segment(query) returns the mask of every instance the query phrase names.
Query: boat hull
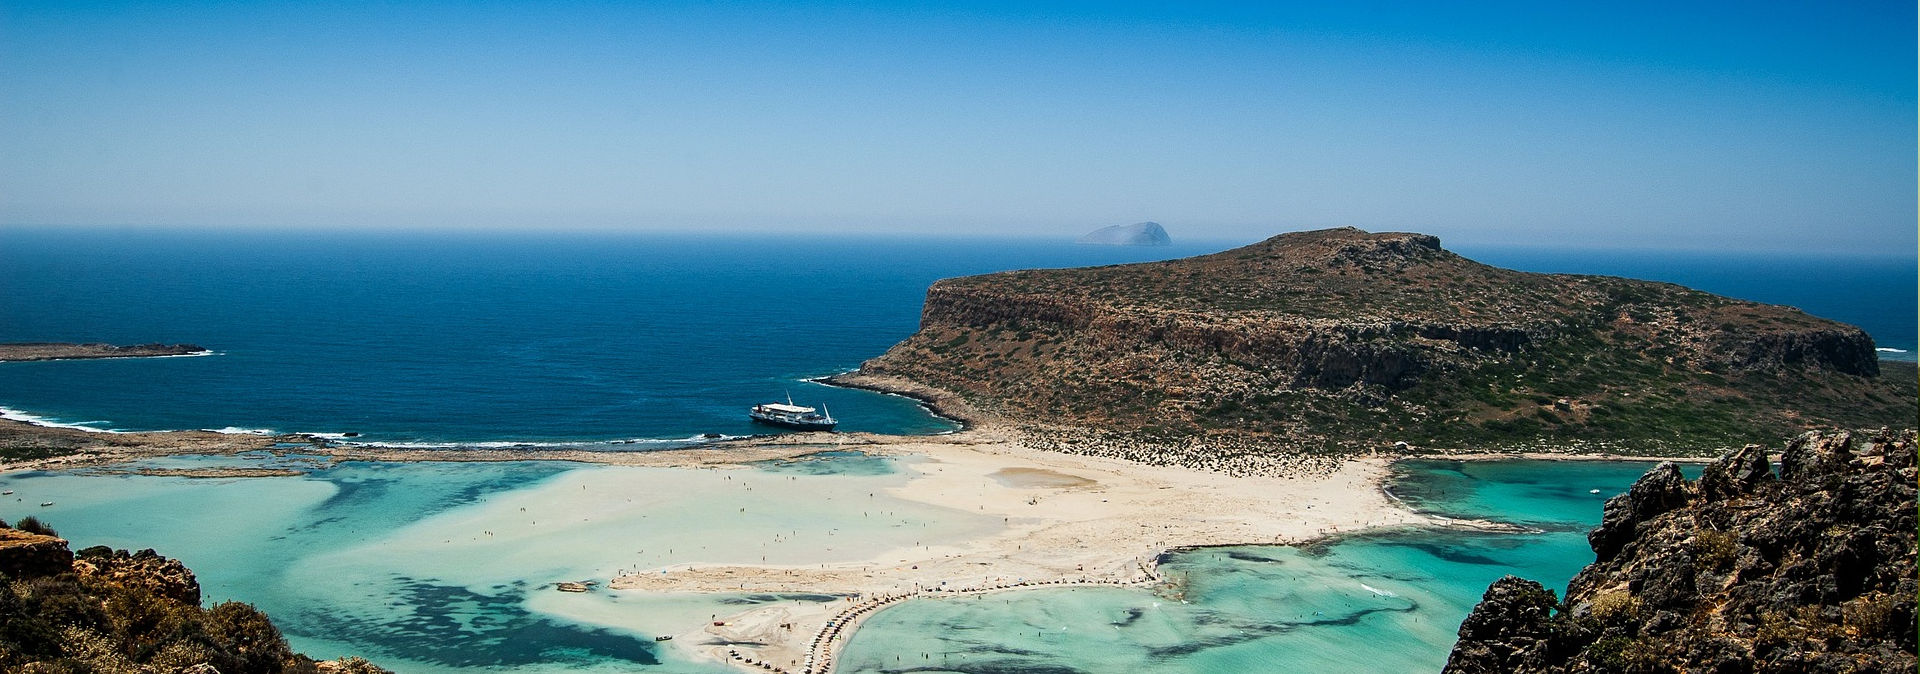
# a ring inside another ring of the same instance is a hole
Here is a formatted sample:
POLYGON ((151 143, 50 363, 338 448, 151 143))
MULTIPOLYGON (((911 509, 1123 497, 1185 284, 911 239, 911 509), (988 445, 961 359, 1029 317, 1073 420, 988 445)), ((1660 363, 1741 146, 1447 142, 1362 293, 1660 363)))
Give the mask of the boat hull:
POLYGON ((810 421, 786 419, 749 413, 750 418, 757 423, 789 429, 811 431, 832 431, 838 424, 834 421, 810 421))

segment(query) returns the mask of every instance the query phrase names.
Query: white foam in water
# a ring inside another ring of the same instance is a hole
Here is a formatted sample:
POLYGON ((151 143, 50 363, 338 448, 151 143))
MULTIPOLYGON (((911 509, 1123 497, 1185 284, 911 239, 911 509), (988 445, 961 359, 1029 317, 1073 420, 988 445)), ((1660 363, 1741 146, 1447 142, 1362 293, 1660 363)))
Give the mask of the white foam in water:
POLYGON ((264 436, 277 434, 272 429, 262 428, 245 428, 230 426, 217 429, 201 429, 223 434, 252 435, 260 435, 264 436))
POLYGON ((1362 582, 1360 586, 1377 596, 1392 597, 1397 597, 1398 595, 1392 592, 1372 587, 1362 582))
MULTIPOLYGON (((349 440, 345 432, 311 432, 300 434, 357 446, 417 449, 591 448, 601 446, 621 446, 632 445, 639 449, 667 447, 679 447, 752 437, 742 435, 694 436, 678 439, 642 438, 596 441, 534 441, 430 442, 385 442, 366 440, 349 440)), ((85 425, 89 423, 108 423, 104 421, 80 423, 57 422, 25 411, 0 406, 0 418, 43 427, 62 428, 99 433, 124 433, 128 431, 85 425)), ((229 426, 216 429, 199 429, 222 434, 267 436, 278 435, 279 431, 269 428, 249 428, 229 426)))
POLYGON ((1908 351, 1904 349, 1884 347, 1876 347, 1875 351, 1893 353, 1907 353, 1908 351))
MULTIPOLYGON (((128 358, 173 358, 196 357, 219 355, 218 352, 209 349, 197 352, 184 354, 176 354, 153 356, 132 356, 128 358)), ((119 359, 117 357, 109 359, 119 359)))
POLYGON ((76 423, 67 423, 54 421, 26 412, 0 406, 0 419, 4 419, 22 422, 37 426, 69 429, 100 433, 118 433, 123 431, 102 428, 76 423))

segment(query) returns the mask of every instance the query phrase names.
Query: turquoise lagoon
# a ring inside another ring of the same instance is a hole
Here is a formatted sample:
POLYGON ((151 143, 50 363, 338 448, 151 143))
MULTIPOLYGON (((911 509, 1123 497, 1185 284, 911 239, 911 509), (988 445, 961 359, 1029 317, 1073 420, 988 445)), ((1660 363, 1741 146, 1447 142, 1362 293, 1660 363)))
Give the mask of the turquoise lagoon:
POLYGON ((903 602, 872 617, 855 635, 842 657, 843 672, 1050 672, 1440 671, 1461 623, 1491 581, 1509 573, 1536 579, 1558 591, 1593 557, 1584 536, 1598 522, 1605 499, 1623 491, 1653 464, 1630 462, 1492 462, 1406 461, 1396 465, 1392 491, 1418 509, 1455 516, 1505 520, 1530 526, 1538 533, 1515 534, 1438 530, 1402 530, 1356 535, 1302 548, 1267 546, 1201 549, 1169 554, 1162 564, 1170 585, 1154 590, 1095 588, 1041 590, 903 602))
MULTIPOLYGON (((247 600, 272 614, 298 649, 317 657, 363 654, 399 672, 724 671, 652 640, 756 603, 835 601, 822 595, 656 595, 620 592, 564 594, 549 589, 556 580, 608 579, 622 571, 676 564, 761 562, 802 565, 866 558, 928 539, 988 535, 1001 525, 992 518, 892 499, 881 491, 905 480, 893 459, 838 451, 810 461, 773 462, 738 470, 611 467, 558 463, 327 463, 296 456, 178 457, 147 462, 146 467, 283 466, 310 470, 299 477, 201 479, 84 471, 20 473, 0 477, 0 487, 16 493, 0 505, 0 517, 40 516, 79 546, 156 547, 195 569, 209 601, 247 600)), ((1411 504, 1430 511, 1523 522, 1540 533, 1494 534, 1444 530, 1410 530, 1358 535, 1304 548, 1258 546, 1177 552, 1163 562, 1172 584, 1158 589, 1053 589, 907 602, 875 615, 856 635, 842 659, 843 671, 1221 672, 1318 666, 1381 671, 1437 671, 1453 641, 1454 630, 1490 581, 1509 572, 1561 585, 1592 557, 1583 540, 1606 497, 1621 491, 1649 466, 1635 463, 1417 461, 1398 465, 1392 490, 1411 504)))
MULTIPOLYGON (((361 654, 399 672, 728 671, 653 642, 652 635, 679 633, 752 604, 779 601, 832 602, 840 597, 817 595, 650 595, 605 591, 582 595, 554 592, 550 584, 564 580, 606 580, 624 571, 676 564, 766 563, 800 565, 865 559, 931 539, 988 535, 1003 526, 999 519, 891 499, 882 491, 906 479, 888 460, 847 453, 816 461, 770 463, 743 470, 613 467, 558 463, 342 463, 297 477, 193 478, 90 472, 32 472, 0 476, 0 488, 16 492, 0 504, 0 517, 39 516, 80 547, 154 548, 187 564, 199 575, 207 602, 241 599, 271 614, 298 650, 319 658, 361 654)), ((178 457, 149 462, 139 467, 316 466, 315 462, 255 455, 246 457, 178 457)))

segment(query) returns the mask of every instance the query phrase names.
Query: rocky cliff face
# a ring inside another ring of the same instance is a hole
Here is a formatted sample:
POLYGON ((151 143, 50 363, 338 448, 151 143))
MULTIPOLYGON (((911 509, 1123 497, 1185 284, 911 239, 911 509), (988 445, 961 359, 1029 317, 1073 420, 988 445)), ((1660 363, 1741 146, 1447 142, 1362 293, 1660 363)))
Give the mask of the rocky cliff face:
POLYGON ((1283 235, 1248 247, 1176 261, 1077 269, 1020 271, 939 281, 929 289, 918 334, 862 366, 863 374, 900 377, 958 394, 978 409, 1018 422, 1179 434, 1263 435, 1293 444, 1562 445, 1593 439, 1637 442, 1638 451, 1658 451, 1662 442, 1724 447, 1819 426, 1866 427, 1910 424, 1917 412, 1910 372, 1881 378, 1871 339, 1859 329, 1781 307, 1738 301, 1672 285, 1605 277, 1535 274, 1489 267, 1448 252, 1432 236, 1342 229, 1283 235))
POLYGON ((54 575, 72 570, 72 556, 66 541, 53 536, 0 527, 0 572, 9 577, 33 577, 54 575))
POLYGON ((1588 536, 1598 559, 1570 582, 1564 603, 1536 582, 1509 577, 1496 581, 1462 626, 1446 672, 1909 672, 1915 669, 1916 601, 1916 447, 1913 432, 1857 441, 1853 434, 1805 435, 1787 444, 1776 476, 1760 446, 1733 451, 1709 465, 1698 482, 1686 482, 1672 464, 1661 464, 1605 507, 1603 524, 1588 536))
POLYGON ((69 554, 66 541, 53 536, 10 529, 0 525, 0 669, 0 671, 42 674, 69 674, 83 672, 179 672, 235 674, 295 674, 334 672, 341 674, 381 674, 386 672, 357 657, 319 663, 293 652, 266 616, 245 603, 229 602, 202 609, 197 579, 180 563, 147 550, 132 553, 96 547, 69 554))

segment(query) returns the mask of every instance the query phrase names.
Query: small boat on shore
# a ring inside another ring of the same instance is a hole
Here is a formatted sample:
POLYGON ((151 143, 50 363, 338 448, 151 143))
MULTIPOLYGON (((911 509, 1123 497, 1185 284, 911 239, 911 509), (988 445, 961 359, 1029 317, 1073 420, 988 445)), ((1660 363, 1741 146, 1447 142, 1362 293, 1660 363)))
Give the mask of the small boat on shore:
POLYGON ((787 404, 771 403, 756 405, 749 412, 750 418, 759 423, 798 430, 817 431, 832 431, 837 425, 837 420, 831 417, 830 412, 818 411, 814 408, 794 405, 789 394, 787 404))

